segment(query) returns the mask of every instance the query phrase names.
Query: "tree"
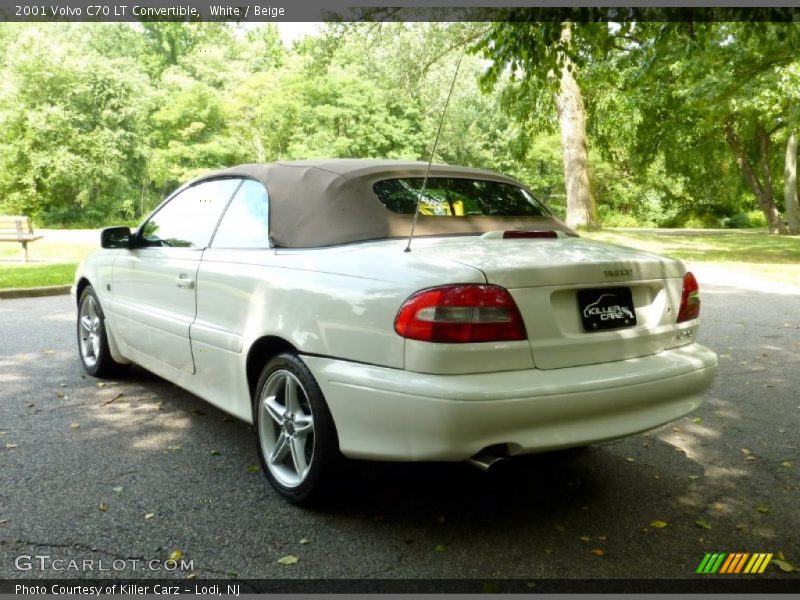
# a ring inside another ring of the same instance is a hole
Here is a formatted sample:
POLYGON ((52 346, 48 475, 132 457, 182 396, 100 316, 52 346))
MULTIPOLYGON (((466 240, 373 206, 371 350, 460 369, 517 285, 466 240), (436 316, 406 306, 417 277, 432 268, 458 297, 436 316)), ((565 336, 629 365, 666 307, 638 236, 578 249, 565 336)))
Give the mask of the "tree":
POLYGON ((792 108, 800 99, 799 80, 793 67, 800 40, 800 35, 794 24, 776 23, 708 23, 645 24, 637 30, 638 43, 630 48, 628 58, 642 67, 630 85, 648 88, 648 99, 641 125, 648 138, 648 145, 680 161, 678 154, 691 155, 696 163, 694 170, 707 181, 714 181, 716 153, 703 152, 704 148, 692 147, 673 143, 677 135, 692 137, 702 146, 711 147, 721 139, 735 161, 743 182, 755 199, 766 220, 771 233, 786 233, 787 229, 780 215, 774 192, 775 143, 781 134, 788 135, 787 124, 793 121, 792 108))
POLYGON ((789 232, 795 234, 800 234, 800 208, 798 205, 797 182, 797 139, 796 132, 792 131, 787 139, 785 156, 784 179, 784 198, 789 232))
POLYGON ((588 164, 588 141, 586 135, 586 118, 582 95, 577 76, 581 62, 607 46, 612 36, 606 24, 557 22, 521 23, 513 22, 494 23, 475 48, 492 62, 483 79, 489 89, 497 84, 506 70, 510 70, 512 79, 518 78, 535 83, 529 89, 539 93, 554 93, 558 111, 563 153, 567 201, 567 223, 572 227, 598 228, 596 205, 591 194, 588 164))
POLYGON ((142 97, 147 95, 147 80, 138 75, 135 64, 126 59, 108 59, 99 56, 71 36, 80 29, 75 26, 65 29, 45 25, 28 27, 7 47, 5 84, 0 92, 0 194, 4 210, 36 216, 51 222, 100 222, 112 212, 121 217, 131 217, 124 201, 134 195, 144 164, 143 130, 144 108, 142 97))

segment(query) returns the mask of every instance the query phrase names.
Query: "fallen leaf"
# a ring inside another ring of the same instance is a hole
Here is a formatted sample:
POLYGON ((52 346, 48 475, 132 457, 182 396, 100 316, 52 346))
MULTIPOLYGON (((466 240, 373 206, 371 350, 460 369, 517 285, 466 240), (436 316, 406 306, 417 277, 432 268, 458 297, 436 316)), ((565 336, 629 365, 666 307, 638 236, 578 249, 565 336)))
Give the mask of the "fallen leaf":
POLYGON ((591 537, 587 536, 581 536, 579 539, 580 541, 587 542, 591 541, 591 537))
POLYGON ((658 529, 662 529, 667 527, 668 523, 664 521, 658 520, 656 520, 650 523, 650 527, 658 529))
POLYGON ((70 424, 70 428, 72 429, 76 429, 80 428, 80 424, 78 422, 74 422, 70 424))
POLYGON ((757 460, 755 456, 749 455, 750 456, 746 456, 745 459, 747 461, 753 461, 757 460))
POLYGON ((153 513, 146 513, 144 517, 145 520, 149 520, 153 518, 156 515, 153 513))
POLYGON ((307 538, 303 538, 299 540, 299 544, 304 545, 309 543, 309 541, 307 538))
POLYGON ((602 541, 607 541, 607 536, 601 535, 602 536, 598 536, 598 539, 602 541))
POLYGON ((173 561, 177 561, 184 557, 183 553, 180 549, 176 549, 171 553, 169 554, 168 559, 173 561))
POLYGON ((760 505, 755 508, 755 511, 759 513, 764 514, 769 512, 769 508, 768 507, 764 505, 760 505))
POLYGON ((18 447, 18 444, 10 443, 8 443, 5 445, 6 449, 13 449, 18 447))
POLYGON ((197 575, 195 573, 191 573, 187 575, 186 579, 195 579, 197 575))
POLYGON ((116 486, 112 487, 112 489, 114 492, 118 493, 122 492, 124 488, 121 486, 116 486))
POLYGON ((736 530, 742 531, 745 527, 745 525, 741 523, 740 523, 735 526, 736 530))
POLYGON ((711 525, 706 521, 702 519, 698 519, 696 520, 695 521, 695 525, 701 528, 706 529, 711 529, 711 525))
POLYGON ((591 550, 591 554, 595 555, 596 556, 604 556, 605 553, 603 549, 599 548, 596 548, 591 550))
POLYGON ((635 462, 635 459, 631 457, 627 457, 624 459, 628 462, 635 462))
POLYGON ((65 383, 60 383, 59 386, 60 387, 62 388, 67 387, 67 384, 65 383))
POLYGON ((793 467, 793 463, 792 462, 787 460, 787 461, 782 462, 781 465, 782 466, 785 468, 791 468, 793 467))
POLYGON ((699 479, 699 476, 697 475, 690 475, 687 477, 691 480, 695 480, 699 479))
POLYGON ((210 455, 214 456, 218 456, 221 455, 220 451, 218 450, 211 450, 210 453, 210 455))
POLYGON ((106 383, 104 382, 97 382, 96 386, 100 388, 107 386, 106 385, 106 383))
POLYGON ((49 355, 51 355, 55 353, 53 350, 44 350, 44 354, 49 355))
POLYGON ((702 418, 698 417, 696 417, 692 419, 693 424, 694 423, 702 423, 702 418))
POLYGON ((179 445, 176 445, 172 446, 168 446, 168 448, 167 449, 171 451, 179 451, 183 448, 179 445))
POLYGON ((284 565, 293 565, 299 563, 299 557, 292 555, 287 555, 277 560, 277 563, 284 565))
POLYGON ((551 548, 545 548, 544 551, 545 554, 549 555, 553 553, 555 551, 551 548))
POLYGON ((0 431, 0 436, 7 435, 8 433, 8 431, 0 431))
POLYGON ((437 552, 442 553, 447 551, 447 546, 444 544, 440 543, 435 546, 434 549, 437 552))
POLYGON ((794 565, 783 560, 774 558, 771 562, 777 566, 782 572, 790 573, 798 571, 798 568, 794 565))
POLYGON ((259 465, 249 465, 245 470, 249 473, 258 473, 262 470, 261 469, 259 465))
POLYGON ((742 448, 741 451, 744 455, 750 455, 751 453, 750 449, 742 448))
POLYGON ((106 512, 109 510, 109 506, 107 503, 103 502, 101 502, 98 507, 101 512, 106 512))

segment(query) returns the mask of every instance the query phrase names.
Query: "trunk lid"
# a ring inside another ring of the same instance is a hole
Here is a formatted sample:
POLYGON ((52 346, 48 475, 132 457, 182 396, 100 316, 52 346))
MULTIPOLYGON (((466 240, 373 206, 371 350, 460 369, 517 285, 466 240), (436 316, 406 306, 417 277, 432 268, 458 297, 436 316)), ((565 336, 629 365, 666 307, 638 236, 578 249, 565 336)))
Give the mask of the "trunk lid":
POLYGON ((685 266, 677 260, 621 246, 570 237, 553 239, 501 239, 471 238, 427 240, 416 247, 415 252, 439 259, 443 258, 478 269, 485 274, 487 282, 505 287, 513 296, 522 313, 536 368, 550 369, 622 360, 658 353, 667 348, 674 337, 685 266), (625 292, 619 288, 629 288, 636 320, 636 325, 593 331, 586 331, 581 315, 587 308, 587 302, 579 303, 579 290, 596 290, 613 295, 625 292))

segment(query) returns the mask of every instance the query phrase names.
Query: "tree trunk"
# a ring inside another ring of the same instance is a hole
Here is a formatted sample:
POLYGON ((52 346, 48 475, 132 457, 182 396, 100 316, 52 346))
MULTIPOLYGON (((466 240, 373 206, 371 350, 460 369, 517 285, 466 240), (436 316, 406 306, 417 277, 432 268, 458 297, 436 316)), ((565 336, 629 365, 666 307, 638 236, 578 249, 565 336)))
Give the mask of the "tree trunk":
POLYGON ((793 234, 800 234, 800 206, 798 205, 797 186, 797 138, 795 132, 791 132, 787 141, 785 157, 784 182, 784 186, 785 208, 789 231, 793 234))
POLYGON ((786 227, 781 218, 774 201, 771 173, 768 160, 769 142, 769 136, 760 124, 756 129, 756 140, 758 144, 760 164, 764 175, 764 185, 760 181, 732 125, 729 121, 725 126, 726 139, 734 155, 748 187, 756 197, 760 208, 765 216, 771 234, 788 234, 786 227))
MULTIPOLYGON (((565 179, 567 206, 567 225, 573 228, 581 227, 591 229, 599 228, 595 203, 590 190, 588 170, 588 146, 586 132, 586 115, 580 89, 574 75, 576 67, 565 53, 562 57, 562 65, 559 92, 555 95, 560 127, 565 179)), ((571 35, 570 23, 565 23, 562 30, 561 41, 566 46, 570 45, 571 35)))

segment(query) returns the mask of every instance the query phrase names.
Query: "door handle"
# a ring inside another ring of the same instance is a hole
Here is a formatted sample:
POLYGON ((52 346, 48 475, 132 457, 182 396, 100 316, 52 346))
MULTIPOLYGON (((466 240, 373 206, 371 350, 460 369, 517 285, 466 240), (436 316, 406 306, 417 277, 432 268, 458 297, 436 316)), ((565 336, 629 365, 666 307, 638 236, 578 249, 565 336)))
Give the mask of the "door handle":
POLYGON ((188 274, 180 274, 176 280, 176 284, 178 288, 185 289, 193 289, 195 284, 194 279, 189 278, 188 274))

